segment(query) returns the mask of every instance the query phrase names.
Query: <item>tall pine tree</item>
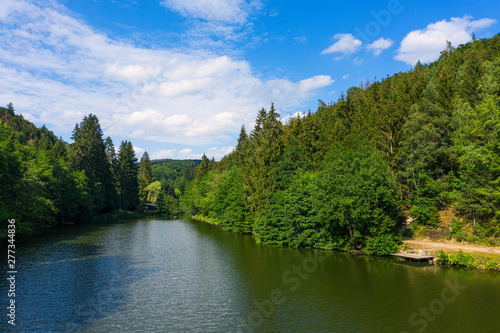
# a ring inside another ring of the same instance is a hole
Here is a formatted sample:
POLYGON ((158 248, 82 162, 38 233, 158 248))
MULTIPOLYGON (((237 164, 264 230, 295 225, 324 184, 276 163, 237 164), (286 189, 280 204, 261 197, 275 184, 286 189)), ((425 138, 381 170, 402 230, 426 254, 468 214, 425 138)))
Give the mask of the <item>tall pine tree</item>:
POLYGON ((117 172, 117 176, 120 199, 120 208, 124 210, 134 210, 139 203, 139 190, 138 175, 137 160, 131 141, 122 141, 119 150, 117 162, 118 163, 117 172))
POLYGON ((144 190, 154 181, 153 176, 151 164, 148 153, 144 152, 139 164, 138 182, 139 184, 139 194, 141 201, 146 201, 145 193, 144 190))
POLYGON ((70 158, 73 170, 84 171, 89 180, 94 209, 98 212, 110 212, 115 208, 117 195, 110 164, 106 151, 103 135, 97 116, 90 114, 84 118, 80 124, 76 124, 72 137, 74 142, 70 147, 70 158))

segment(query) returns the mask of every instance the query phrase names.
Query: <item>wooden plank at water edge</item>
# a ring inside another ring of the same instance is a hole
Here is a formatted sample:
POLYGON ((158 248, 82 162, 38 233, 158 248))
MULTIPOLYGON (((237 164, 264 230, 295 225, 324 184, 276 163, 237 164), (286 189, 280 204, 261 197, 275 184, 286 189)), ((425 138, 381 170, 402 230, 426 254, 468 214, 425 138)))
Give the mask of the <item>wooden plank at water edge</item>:
POLYGON ((417 253, 392 253, 391 256, 395 256, 400 257, 405 259, 416 260, 432 260, 434 257, 435 256, 421 255, 417 253))

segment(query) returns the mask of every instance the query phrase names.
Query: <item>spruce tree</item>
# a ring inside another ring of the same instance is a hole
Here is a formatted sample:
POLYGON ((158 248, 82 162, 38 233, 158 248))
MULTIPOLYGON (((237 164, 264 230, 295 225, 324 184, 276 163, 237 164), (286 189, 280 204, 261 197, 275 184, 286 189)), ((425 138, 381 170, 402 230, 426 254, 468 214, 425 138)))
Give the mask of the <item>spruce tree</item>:
POLYGON ((76 125, 71 138, 75 141, 70 146, 70 158, 73 170, 84 171, 89 180, 94 206, 97 212, 110 212, 115 208, 116 200, 116 191, 110 164, 106 152, 105 143, 103 139, 103 133, 98 120, 97 116, 90 114, 83 118, 81 123, 76 125))
POLYGON ((120 208, 126 210, 134 210, 139 203, 139 198, 138 194, 139 192, 138 175, 137 160, 131 141, 122 141, 118 155, 118 167, 117 176, 120 199, 120 208))
POLYGON ((239 164, 243 163, 245 152, 245 145, 248 139, 248 136, 244 125, 242 125, 240 131, 239 137, 237 141, 237 145, 235 151, 236 159, 236 163, 239 164))
POLYGON ((141 201, 145 201, 146 199, 144 190, 154 181, 153 176, 151 164, 148 153, 144 152, 139 164, 138 182, 139 184, 139 194, 141 201))
POLYGON ((197 178, 198 180, 202 180, 208 172, 209 170, 209 161, 206 155, 207 154, 203 154, 201 163, 200 164, 198 170, 197 178))

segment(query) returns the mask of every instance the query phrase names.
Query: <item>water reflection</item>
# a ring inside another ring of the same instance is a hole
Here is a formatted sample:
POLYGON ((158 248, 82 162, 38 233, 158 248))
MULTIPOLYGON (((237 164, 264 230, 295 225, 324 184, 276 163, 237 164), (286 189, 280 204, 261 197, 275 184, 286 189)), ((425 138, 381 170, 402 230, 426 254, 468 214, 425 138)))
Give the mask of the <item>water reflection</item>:
MULTIPOLYGON (((305 332, 313 331, 340 332, 490 332, 500 331, 496 310, 500 304, 500 276, 469 270, 442 268, 420 264, 407 264, 387 258, 356 256, 341 252, 328 252, 257 245, 252 237, 224 231, 213 225, 187 220, 164 221, 160 220, 138 220, 98 227, 80 227, 56 231, 20 246, 16 302, 18 306, 17 331, 50 332, 305 332), (450 282, 465 286, 451 303, 450 282), (420 309, 429 309, 431 317, 425 318, 420 309)), ((0 331, 7 331, 6 321, 2 321, 0 331)), ((8 281, 1 280, 1 286, 4 291, 8 281)), ((7 301, 4 293, 2 307, 7 301)))

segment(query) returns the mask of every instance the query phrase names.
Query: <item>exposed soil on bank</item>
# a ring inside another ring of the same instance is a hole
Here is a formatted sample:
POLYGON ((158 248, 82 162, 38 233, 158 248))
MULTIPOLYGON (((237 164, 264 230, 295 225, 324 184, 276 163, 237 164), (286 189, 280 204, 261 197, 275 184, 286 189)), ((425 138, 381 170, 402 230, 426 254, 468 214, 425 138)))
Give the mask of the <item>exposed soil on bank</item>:
POLYGON ((447 243, 442 243, 429 241, 413 240, 407 240, 402 242, 413 245, 421 246, 427 249, 434 248, 436 251, 441 249, 445 250, 453 250, 457 251, 461 249, 467 252, 478 252, 494 254, 500 254, 500 248, 474 246, 468 245, 457 244, 447 243))

